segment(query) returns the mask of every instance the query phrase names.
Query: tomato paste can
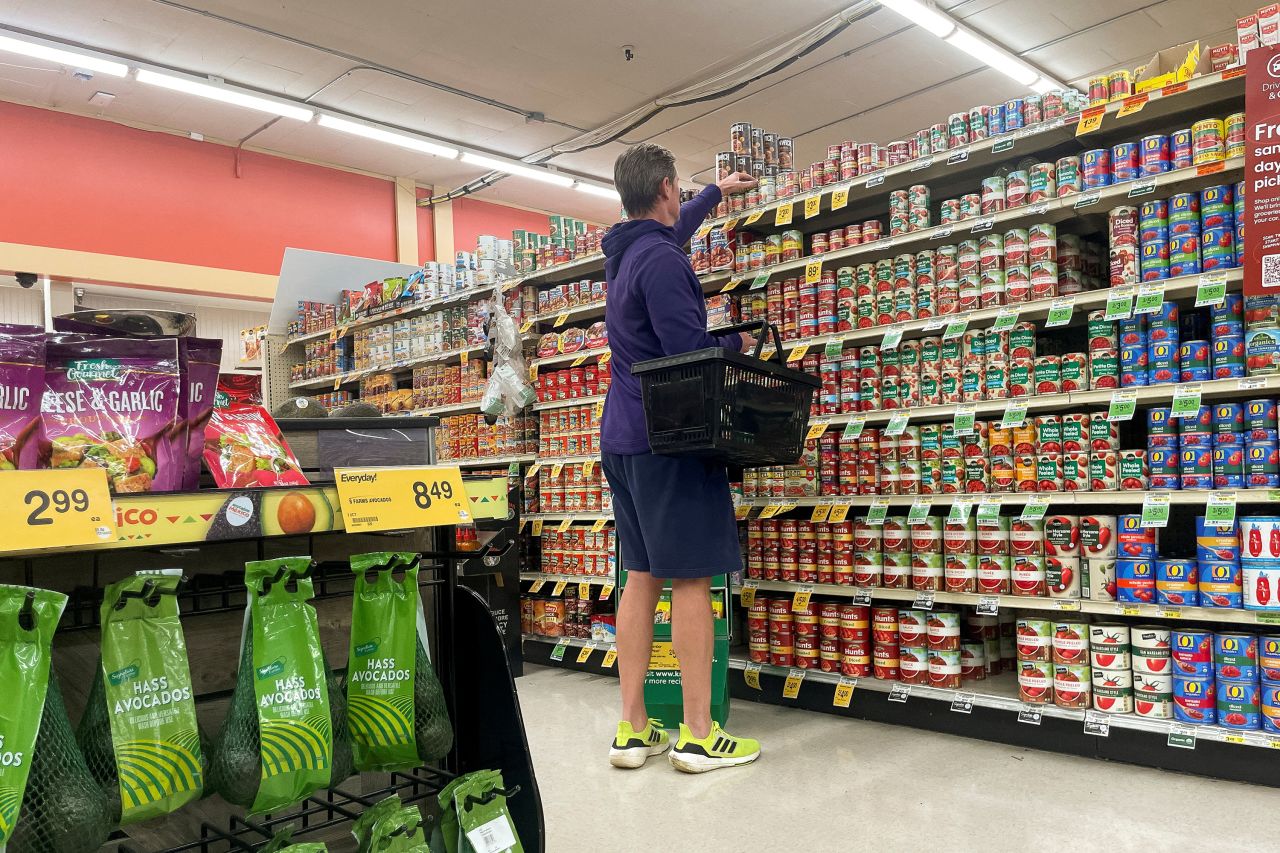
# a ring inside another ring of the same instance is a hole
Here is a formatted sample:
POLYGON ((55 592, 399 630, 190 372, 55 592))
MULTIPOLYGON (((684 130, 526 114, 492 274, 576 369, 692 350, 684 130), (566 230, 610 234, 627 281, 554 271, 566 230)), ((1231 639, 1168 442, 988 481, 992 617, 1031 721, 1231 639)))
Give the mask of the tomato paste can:
POLYGON ((1170 140, 1168 136, 1161 134, 1144 136, 1140 142, 1141 158, 1141 172, 1143 176, 1150 176, 1163 173, 1170 170, 1171 156, 1170 140))
POLYGON ((1226 679, 1219 677, 1215 680, 1216 686, 1216 701, 1217 723, 1220 727, 1241 730, 1252 730, 1261 728, 1261 716, 1260 687, 1257 681, 1226 679))
POLYGON ((1239 679, 1256 681, 1258 677, 1258 637, 1252 634, 1228 632, 1214 633, 1213 645, 1214 675, 1219 679, 1239 679))
POLYGON ((1198 565, 1195 560, 1181 559, 1157 559, 1156 564, 1156 604, 1182 606, 1199 606, 1198 579, 1198 565))
POLYGON ((1220 161, 1224 159, 1226 150, 1224 121, 1215 117, 1194 122, 1191 129, 1192 137, 1192 163, 1197 166, 1220 161))
POLYGON ((1231 561, 1209 560, 1199 560, 1198 565, 1200 606, 1233 609, 1241 608, 1243 603, 1242 588, 1242 569, 1240 563, 1231 561))
POLYGON ((1018 673, 1019 699, 1025 702, 1035 704, 1046 704, 1052 701, 1053 693, 1053 680, 1052 665, 1048 661, 1019 658, 1018 673))
POLYGON ((1194 677, 1175 675, 1173 679, 1173 718, 1180 722, 1202 725, 1213 725, 1217 722, 1216 705, 1216 684, 1212 676, 1194 677))
POLYGON ((1062 197, 1082 191, 1081 158, 1073 155, 1060 158, 1056 161, 1055 170, 1057 189, 1057 196, 1062 197))
POLYGON ((1173 131, 1170 135, 1170 164, 1172 169, 1180 169, 1187 168, 1193 165, 1193 153, 1192 132, 1190 128, 1173 131))
POLYGON ((1095 710, 1113 714, 1128 714, 1133 712, 1133 676, 1128 670, 1096 670, 1092 672, 1093 706, 1095 710))

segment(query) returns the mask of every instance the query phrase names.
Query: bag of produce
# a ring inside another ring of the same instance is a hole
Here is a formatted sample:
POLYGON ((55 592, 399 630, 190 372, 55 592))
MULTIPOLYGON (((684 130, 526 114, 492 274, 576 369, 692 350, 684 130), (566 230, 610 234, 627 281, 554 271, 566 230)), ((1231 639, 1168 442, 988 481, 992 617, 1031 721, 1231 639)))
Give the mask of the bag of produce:
POLYGON ((33 326, 0 324, 0 471, 19 469, 27 470, 37 468, 38 444, 36 437, 40 421, 40 408, 43 385, 45 354, 45 335, 43 329, 33 326))
POLYGON ((308 481, 273 418, 263 407, 255 405, 235 404, 226 407, 213 409, 205 431, 204 459, 219 488, 237 488, 286 485, 307 485, 308 481))
POLYGON ((204 448, 205 430, 213 408, 223 344, 219 339, 179 338, 180 344, 185 352, 183 368, 183 395, 181 403, 181 429, 185 441, 183 490, 198 489, 204 448))
POLYGON ((56 681, 50 670, 50 646, 67 597, 57 592, 0 585, 0 684, 4 684, 5 700, 0 703, 0 848, 12 853, 91 853, 104 843, 112 828, 106 798, 90 773, 77 746, 56 681))
POLYGON ((327 848, 324 843, 316 842, 300 843, 294 844, 290 842, 295 827, 291 825, 276 833, 273 837, 258 853, 327 853, 327 848))
POLYGON ((347 676, 348 717, 356 769, 385 771, 409 769, 444 757, 452 747, 452 730, 442 689, 427 653, 428 642, 418 585, 418 555, 413 553, 377 552, 351 556, 355 582, 347 676))
POLYGON ((351 751, 346 729, 345 701, 338 679, 330 675, 321 649, 316 611, 309 601, 313 595, 309 557, 293 557, 247 563, 245 571, 248 601, 236 687, 210 763, 210 786, 230 802, 247 808, 252 816, 294 805, 315 791, 340 782, 351 774, 351 751))
POLYGON ((417 806, 404 806, 398 797, 394 794, 368 808, 354 823, 351 831, 359 844, 357 853, 430 853, 422 828, 422 816, 417 806))
POLYGON ((186 649, 175 596, 181 573, 141 574, 107 586, 101 610, 101 659, 76 736, 90 770, 106 794, 115 823, 123 825, 167 814, 202 796, 205 767, 197 722, 186 649))
POLYGON ((503 788, 501 772, 496 770, 481 770, 454 779, 439 793, 440 822, 432 837, 432 850, 442 849, 448 853, 470 853, 500 851, 507 853, 524 853, 506 806, 506 798, 500 792, 503 788))
POLYGON ((41 418, 40 467, 55 468, 104 467, 113 492, 126 493, 179 490, 183 482, 183 448, 175 437, 181 393, 177 338, 135 339, 70 335, 50 337, 46 349, 46 366, 41 418))

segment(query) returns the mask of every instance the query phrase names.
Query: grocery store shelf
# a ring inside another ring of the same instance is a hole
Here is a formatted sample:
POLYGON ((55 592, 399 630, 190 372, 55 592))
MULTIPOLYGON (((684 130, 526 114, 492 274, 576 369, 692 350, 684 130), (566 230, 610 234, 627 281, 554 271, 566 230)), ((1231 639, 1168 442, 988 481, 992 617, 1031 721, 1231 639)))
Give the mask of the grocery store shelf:
POLYGON ((616 585, 615 579, 607 576, 585 576, 554 573, 532 572, 520 572, 521 581, 536 581, 577 583, 586 582, 596 585, 606 585, 611 586, 616 585))
POLYGON ((549 512, 551 513, 526 513, 521 517, 528 520, 559 521, 568 520, 574 522, 592 522, 600 520, 612 521, 614 517, 612 512, 589 512, 561 513, 549 512))
POLYGON ((985 217, 975 217, 953 224, 935 226, 817 255, 808 255, 757 270, 742 272, 714 272, 699 276, 703 284, 722 281, 757 279, 762 273, 770 277, 782 273, 803 271, 809 262, 819 260, 827 267, 838 261, 865 262, 888 258, 909 248, 915 250, 948 238, 959 240, 978 234, 973 229, 980 223, 990 222, 989 230, 993 231, 1042 223, 1055 223, 1093 213, 1105 214, 1111 207, 1130 200, 1129 191, 1140 183, 1153 183, 1152 193, 1136 197, 1139 201, 1148 196, 1162 198, 1175 191, 1183 192, 1214 184, 1238 180, 1243 175, 1244 157, 1233 157, 1214 165, 1212 170, 1196 166, 1172 171, 1141 181, 1131 181, 1011 209, 985 217), (1082 201, 1096 197, 1096 201, 1089 206, 1077 207, 1082 201))
MULTIPOLYGON (((918 595, 917 590, 907 589, 864 588, 835 584, 800 584, 794 582, 746 579, 743 584, 752 585, 761 591, 794 593, 802 588, 809 590, 814 594, 850 598, 869 593, 872 600, 915 601, 918 595)), ((976 594, 937 591, 933 593, 933 603, 976 606, 981 599, 996 599, 1000 609, 1026 609, 1075 612, 1081 610, 1081 600, 1074 598, 1053 599, 1044 597, 1001 595, 984 596, 976 594)), ((741 593, 742 585, 733 586, 734 593, 741 593)))
POLYGON ((861 507, 868 507, 879 501, 894 507, 910 506, 918 501, 944 507, 959 502, 977 503, 984 500, 993 501, 1012 507, 1020 507, 1034 498, 1046 500, 1050 505, 1072 504, 1093 506, 1100 505, 1118 505, 1141 506, 1146 494, 1168 495, 1171 504, 1205 504, 1207 493, 1221 494, 1235 492, 1238 504, 1280 502, 1280 490, 1272 489, 1209 490, 1169 490, 1149 489, 1116 491, 996 492, 921 495, 881 495, 742 498, 737 504, 752 507, 806 507, 843 505, 861 507))
POLYGON ((483 354, 485 344, 477 344, 469 346, 431 354, 417 358, 396 362, 392 364, 349 371, 339 374, 291 382, 289 386, 292 389, 333 386, 336 378, 339 385, 355 382, 365 376, 380 373, 398 373, 421 365, 458 359, 465 353, 483 354))
POLYGON ((597 395, 536 403, 530 408, 534 411, 540 411, 560 408, 572 406, 593 404, 605 400, 605 394, 599 394, 597 395))
MULTIPOLYGON (((757 211, 762 214, 754 225, 760 230, 776 231, 782 228, 804 228, 806 220, 802 220, 805 199, 816 194, 822 198, 819 224, 830 217, 832 192, 847 189, 848 205, 852 207, 877 195, 964 171, 974 172, 1010 159, 1021 159, 1031 153, 1073 141, 1078 120, 1078 113, 989 138, 833 184, 769 204, 709 220, 710 227, 721 226, 728 222, 740 223, 757 211), (792 225, 774 226, 774 211, 788 204, 795 205, 792 225)), ((1103 132, 1123 129, 1139 135, 1143 129, 1163 124, 1166 117, 1213 104, 1244 98, 1243 68, 1225 72, 1202 75, 1186 83, 1184 92, 1164 94, 1168 88, 1148 93, 1148 101, 1141 110, 1122 118, 1117 115, 1124 101, 1111 102, 1104 107, 1103 132)))
POLYGON ((604 253, 592 253, 568 262, 547 267, 528 274, 518 279, 508 281, 502 286, 504 290, 517 284, 551 284, 569 280, 594 272, 604 272, 604 253))
POLYGON ((480 412, 480 400, 422 408, 413 410, 410 414, 414 416, 432 416, 453 415, 480 412))
MULTIPOLYGON (((580 319, 597 316, 603 317, 605 310, 605 300, 601 299, 587 303, 568 307, 561 310, 553 311, 537 314, 530 318, 535 323, 554 323, 563 317, 565 322, 575 319, 580 319)), ((556 328, 560 328, 564 323, 557 323, 556 328)))
MULTIPOLYGON (((1086 711, 1062 708, 1052 704, 1028 704, 1018 699, 1016 675, 1008 673, 965 684, 958 690, 910 684, 910 701, 921 699, 950 703, 958 697, 970 699, 975 708, 988 708, 1017 714, 1027 710, 1039 710, 1042 716, 1084 722, 1086 711)), ((1259 731, 1241 731, 1212 726, 1194 725, 1197 740, 1223 742, 1270 749, 1280 747, 1280 735, 1269 735, 1259 731)), ((1113 728, 1167 735, 1172 729, 1173 721, 1148 718, 1130 714, 1105 714, 1105 718, 1113 728)), ((858 679, 853 693, 855 700, 860 690, 888 694, 901 683, 868 677, 858 679)), ((835 685, 841 682, 840 674, 803 669, 805 682, 835 685)), ((766 664, 750 664, 754 669, 757 665, 762 673, 784 678, 793 670, 766 664)), ((749 664, 744 658, 730 656, 729 669, 740 674, 749 664)))
POLYGON ((485 468, 505 466, 514 463, 522 463, 531 462, 536 459, 536 454, 522 454, 495 456, 482 458, 451 460, 441 460, 440 464, 445 464, 462 468, 485 468))
POLYGON ((594 454, 567 456, 548 456, 540 454, 537 457, 537 461, 543 466, 559 464, 575 464, 590 461, 599 463, 601 458, 600 452, 594 454))
MULTIPOLYGON (((455 292, 435 299, 416 301, 391 310, 359 318, 344 324, 337 324, 340 338, 360 328, 435 310, 456 304, 492 296, 494 290, 493 286, 483 286, 455 292)), ((331 336, 334 326, 322 330, 292 337, 286 341, 286 347, 331 336)))
POLYGON ((599 348, 582 350, 574 353, 564 354, 559 354, 554 356, 534 358, 529 362, 533 365, 540 366, 573 362, 582 357, 584 363, 588 358, 601 355, 610 351, 607 346, 599 348))

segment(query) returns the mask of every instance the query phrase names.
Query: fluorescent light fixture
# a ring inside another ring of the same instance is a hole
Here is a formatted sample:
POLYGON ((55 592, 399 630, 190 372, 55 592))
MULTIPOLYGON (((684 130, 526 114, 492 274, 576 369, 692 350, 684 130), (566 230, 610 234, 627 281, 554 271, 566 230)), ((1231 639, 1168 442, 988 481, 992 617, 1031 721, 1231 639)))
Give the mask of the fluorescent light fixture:
POLYGON ((445 146, 417 137, 385 130, 375 127, 325 114, 320 114, 318 121, 320 126, 436 156, 455 160, 459 153, 458 149, 445 146))
POLYGON ((574 179, 552 172, 546 169, 524 166, 464 151, 461 158, 463 162, 493 170, 541 181, 566 188, 571 187, 574 183, 574 179))
POLYGON ((129 67, 123 63, 100 58, 41 43, 13 38, 8 36, 0 35, 0 51, 11 52, 76 68, 80 68, 117 77, 126 77, 129 67))
POLYGON ((1034 69, 1012 55, 994 45, 979 38, 964 30, 958 29, 945 38, 945 42, 976 58, 1024 86, 1029 86, 1041 76, 1034 69))
POLYGON ((900 15, 934 35, 940 38, 944 38, 956 29, 956 23, 948 16, 936 10, 929 5, 919 0, 880 0, 880 5, 900 15))
POLYGON ((1057 89, 1065 89, 1069 87, 1062 86, 1053 80, 1044 76, 1040 76, 1031 86, 1032 91, 1042 95, 1050 91, 1057 89))
POLYGON ((620 201, 620 195, 615 189, 608 187, 604 187, 579 181, 574 184, 574 189, 585 193, 602 197, 615 201, 620 201))
POLYGON ((247 92, 226 86, 201 82, 194 79, 155 72, 147 69, 138 69, 137 78, 140 82, 268 113, 305 122, 310 121, 315 113, 311 110, 251 94, 247 92))

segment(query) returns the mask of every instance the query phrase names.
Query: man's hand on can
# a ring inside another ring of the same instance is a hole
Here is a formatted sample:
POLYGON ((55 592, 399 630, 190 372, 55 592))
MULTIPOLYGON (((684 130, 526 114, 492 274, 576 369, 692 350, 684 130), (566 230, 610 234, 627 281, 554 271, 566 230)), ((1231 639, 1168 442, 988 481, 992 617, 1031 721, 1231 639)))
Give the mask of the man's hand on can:
POLYGON ((721 189, 723 197, 731 194, 740 193, 753 188, 757 185, 757 181, 747 172, 735 171, 717 182, 717 186, 721 189))
POLYGON ((750 352, 753 348, 756 342, 756 338, 752 334, 745 332, 740 332, 741 341, 740 346, 740 351, 744 353, 750 352))

